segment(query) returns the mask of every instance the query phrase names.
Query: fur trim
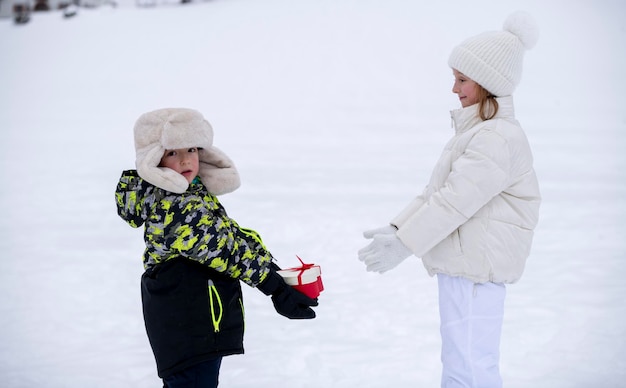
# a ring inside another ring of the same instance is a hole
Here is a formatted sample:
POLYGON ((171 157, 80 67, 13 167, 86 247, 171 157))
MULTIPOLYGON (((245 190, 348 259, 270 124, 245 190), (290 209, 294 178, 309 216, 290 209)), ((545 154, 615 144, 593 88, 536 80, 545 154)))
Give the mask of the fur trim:
POLYGON ((508 16, 503 25, 503 30, 507 31, 518 37, 518 38, 527 50, 532 49, 537 44, 539 37, 539 29, 533 17, 529 14, 523 11, 516 11, 508 16))
POLYGON ((240 186, 240 178, 237 170, 231 159, 224 153, 216 147, 213 146, 199 150, 200 162, 199 177, 209 192, 216 195, 226 194, 235 190, 240 186))
POLYGON ((234 163, 221 151, 213 146, 213 129, 200 113, 192 109, 180 108, 165 108, 143 114, 137 121, 134 128, 136 155, 136 166, 139 176, 151 184, 168 191, 176 193, 182 193, 186 191, 189 185, 185 177, 168 168, 158 167, 165 150, 195 147, 199 148, 200 167, 199 176, 203 183, 211 193, 217 195, 232 192, 240 186, 240 178, 234 163))

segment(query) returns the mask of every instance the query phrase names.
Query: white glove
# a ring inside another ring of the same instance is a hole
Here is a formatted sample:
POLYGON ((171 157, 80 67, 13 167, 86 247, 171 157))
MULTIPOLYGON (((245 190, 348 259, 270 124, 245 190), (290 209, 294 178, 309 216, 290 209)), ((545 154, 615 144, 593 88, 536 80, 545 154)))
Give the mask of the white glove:
POLYGON ((394 234, 397 230, 396 226, 391 225, 388 225, 374 229, 368 230, 363 232, 363 236, 367 239, 372 239, 375 235, 380 234, 394 234))
POLYGON ((373 241, 367 246, 358 251, 359 260, 363 261, 366 265, 367 272, 374 272, 383 273, 394 268, 404 260, 409 257, 412 253, 395 234, 377 234, 373 236, 373 241))

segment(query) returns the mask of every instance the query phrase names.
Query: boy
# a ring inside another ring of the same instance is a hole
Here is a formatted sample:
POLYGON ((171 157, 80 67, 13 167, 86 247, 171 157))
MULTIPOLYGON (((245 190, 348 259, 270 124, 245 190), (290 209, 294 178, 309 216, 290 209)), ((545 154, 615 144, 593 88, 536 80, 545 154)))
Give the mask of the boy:
POLYGON ((316 315, 310 306, 317 306, 317 300, 309 298, 286 284, 277 272, 280 268, 272 262, 273 258, 256 232, 241 227, 230 217, 215 196, 234 191, 240 184, 239 175, 232 161, 220 150, 213 146, 213 132, 210 125, 199 112, 189 109, 171 108, 148 112, 137 120, 134 130, 137 170, 123 171, 116 190, 117 214, 133 227, 145 226, 144 238, 146 245, 143 260, 145 270, 141 282, 143 310, 147 334, 156 360, 158 373, 166 387, 217 387, 222 356, 243 353, 244 314, 240 280, 270 296, 278 313, 290 319, 312 319, 316 315))

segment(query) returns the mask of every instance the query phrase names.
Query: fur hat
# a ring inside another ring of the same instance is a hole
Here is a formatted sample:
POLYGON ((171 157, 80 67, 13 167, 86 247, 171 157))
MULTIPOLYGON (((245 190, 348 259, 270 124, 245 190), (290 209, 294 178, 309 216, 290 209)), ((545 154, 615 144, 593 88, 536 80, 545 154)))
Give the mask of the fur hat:
POLYGON ((167 108, 153 111, 141 115, 134 126, 134 135, 136 154, 136 168, 140 177, 150 183, 158 187, 174 193, 182 193, 186 191, 189 185, 185 177, 168 168, 158 166, 165 150, 195 147, 199 148, 199 177, 210 193, 217 195, 232 192, 240 186, 240 178, 234 163, 220 150, 213 146, 213 129, 200 113, 192 109, 178 108, 167 108))
POLYGON ((450 67, 459 71, 477 83, 497 97, 507 96, 512 94, 521 79, 522 71, 523 56, 526 49, 531 49, 537 42, 539 34, 538 29, 532 17, 523 11, 518 11, 508 16, 504 23, 502 31, 491 31, 469 38, 453 49, 448 62, 450 67))

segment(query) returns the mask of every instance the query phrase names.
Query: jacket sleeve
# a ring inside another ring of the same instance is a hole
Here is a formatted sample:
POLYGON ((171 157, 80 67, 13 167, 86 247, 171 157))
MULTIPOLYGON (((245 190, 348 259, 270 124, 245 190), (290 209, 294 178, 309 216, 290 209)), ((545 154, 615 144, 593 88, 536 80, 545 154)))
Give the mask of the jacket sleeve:
MULTIPOLYGON (((217 201, 208 204, 199 197, 192 197, 180 204, 170 204, 170 206, 181 206, 177 211, 166 211, 164 226, 162 233, 164 247, 168 247, 170 255, 180 255, 201 263, 217 271, 238 279, 253 287, 264 280, 268 274, 272 256, 267 250, 256 232, 242 228, 233 220, 229 218, 217 201)), ((155 235, 155 231, 150 231, 150 235, 155 235)))
POLYGON ((143 185, 141 179, 135 170, 127 170, 123 171, 116 188, 115 195, 118 215, 131 226, 135 228, 142 226, 147 216, 143 200, 150 190, 149 186, 143 185))
POLYGON ((399 214, 390 221, 390 224, 396 226, 396 228, 399 228, 424 204, 425 200, 424 194, 422 194, 413 199, 399 214))
POLYGON ((464 223, 493 198, 506 188, 510 169, 509 148, 505 139, 495 132, 488 130, 481 130, 471 139, 462 155, 452 162, 451 168, 443 183, 426 198, 419 198, 393 221, 400 220, 397 235, 404 244, 418 257, 422 257, 431 249, 464 223))

